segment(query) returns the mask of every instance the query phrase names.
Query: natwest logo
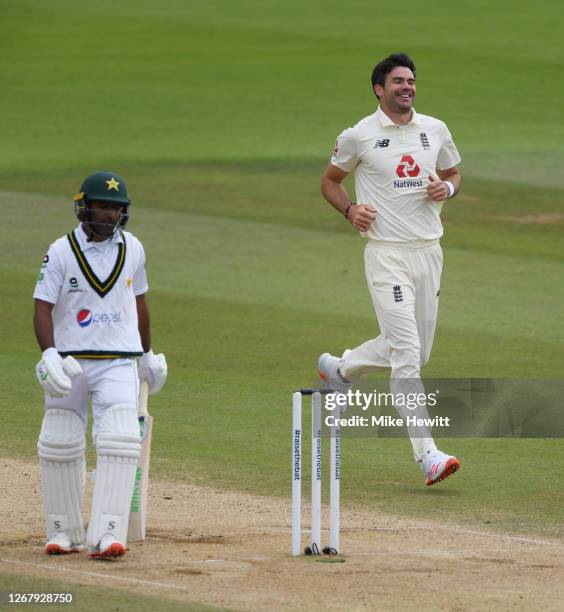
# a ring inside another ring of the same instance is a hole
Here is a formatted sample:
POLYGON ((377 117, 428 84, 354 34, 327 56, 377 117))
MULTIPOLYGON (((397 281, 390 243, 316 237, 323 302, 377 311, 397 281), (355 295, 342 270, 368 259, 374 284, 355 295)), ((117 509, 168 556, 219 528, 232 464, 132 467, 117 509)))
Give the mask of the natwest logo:
POLYGON ((87 327, 91 325, 100 324, 107 325, 119 323, 122 321, 121 312, 93 313, 87 309, 81 309, 77 315, 77 322, 80 327, 87 327))
POLYGON ((421 170, 411 155, 404 155, 396 169, 396 173, 398 177, 402 178, 413 177, 417 177, 421 170))

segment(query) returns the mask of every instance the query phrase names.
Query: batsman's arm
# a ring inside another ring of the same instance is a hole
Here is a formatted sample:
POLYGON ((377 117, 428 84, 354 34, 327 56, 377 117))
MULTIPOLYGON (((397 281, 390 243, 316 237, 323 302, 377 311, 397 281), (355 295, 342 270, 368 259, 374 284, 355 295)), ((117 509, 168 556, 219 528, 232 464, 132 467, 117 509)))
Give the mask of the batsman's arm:
POLYGON ((140 295, 136 296, 136 300, 138 320, 138 326, 143 350, 146 354, 151 348, 150 316, 145 293, 140 295))
POLYGON ((322 177, 321 184, 321 192, 324 198, 336 209, 343 214, 356 229, 362 232, 367 231, 375 218, 375 210, 371 205, 353 204, 342 183, 348 173, 329 163, 322 177))
POLYGON ((47 302, 43 300, 35 299, 34 317, 33 321, 36 338, 41 351, 42 353, 47 349, 55 346, 52 313, 54 306, 54 304, 47 302))
POLYGON ((166 380, 168 371, 165 356, 162 354, 155 355, 151 348, 150 319, 148 306, 144 293, 135 297, 137 301, 138 326, 144 353, 139 360, 138 366, 139 376, 141 380, 147 380, 149 384, 149 391, 151 394, 159 392, 166 380))

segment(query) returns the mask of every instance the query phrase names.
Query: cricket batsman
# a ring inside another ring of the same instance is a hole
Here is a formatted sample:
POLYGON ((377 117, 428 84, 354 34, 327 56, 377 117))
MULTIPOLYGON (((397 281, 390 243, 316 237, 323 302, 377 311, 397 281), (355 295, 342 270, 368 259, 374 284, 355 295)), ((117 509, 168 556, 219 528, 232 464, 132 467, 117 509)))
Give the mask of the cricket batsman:
POLYGON ((42 354, 36 370, 38 380, 45 392, 45 410, 38 442, 47 535, 46 553, 55 555, 82 551, 86 542, 90 558, 121 557, 126 552, 128 520, 141 441, 137 411, 139 380, 148 380, 150 394, 159 392, 168 376, 164 354, 155 355, 151 349, 150 318, 145 295, 148 289, 145 267, 145 253, 140 241, 124 229, 129 217, 130 201, 124 179, 112 172, 96 172, 86 178, 74 200, 79 226, 51 244, 44 258, 35 290, 34 330, 42 354), (85 481, 85 437, 90 399, 93 417, 93 437, 97 458, 91 514, 86 535, 81 512, 85 481))
MULTIPOLYGON (((379 101, 378 109, 338 136, 334 152, 322 178, 321 193, 367 240, 365 251, 365 273, 381 335, 337 357, 325 352, 318 360, 319 375, 332 387, 344 387, 363 374, 391 368, 391 392, 424 392, 419 370, 429 361, 436 325, 443 257, 439 241, 443 233, 440 215, 444 201, 455 196, 460 189, 459 154, 445 123, 433 117, 416 113, 413 107, 416 94, 416 68, 410 57, 402 52, 389 56, 376 65, 372 74, 372 88, 379 101), (343 185, 343 179, 353 171, 358 202, 352 201, 343 185)), ((457 471, 461 465, 456 458, 437 449, 430 431, 409 431, 415 459, 423 472, 427 486, 435 484, 457 471)))

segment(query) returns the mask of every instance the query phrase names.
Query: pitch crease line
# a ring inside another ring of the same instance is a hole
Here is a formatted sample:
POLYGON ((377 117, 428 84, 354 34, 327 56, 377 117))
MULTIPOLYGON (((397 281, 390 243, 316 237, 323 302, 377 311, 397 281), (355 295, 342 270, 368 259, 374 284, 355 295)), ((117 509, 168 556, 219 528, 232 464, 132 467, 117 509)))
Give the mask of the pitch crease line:
MULTIPOLYGON (((439 528, 445 531, 451 531, 455 533, 499 538, 517 542, 551 546, 561 548, 564 543, 555 541, 535 539, 504 534, 484 532, 461 528, 451 528, 447 525, 433 525, 433 528, 439 528)), ((431 526, 427 526, 407 527, 407 529, 420 530, 428 530, 431 526)))
MULTIPOLYGON (((345 527, 340 529, 345 533, 352 534, 366 532, 400 532, 404 530, 421 530, 438 529, 455 533, 502 539, 518 542, 548 546, 552 546, 558 548, 564 547, 564 542, 536 539, 492 532, 485 532, 477 531, 445 525, 440 525, 428 524, 430 525, 412 526, 384 527, 345 527)), ((278 528, 269 530, 245 532, 254 535, 262 535, 266 532, 281 533, 291 533, 291 526, 284 528, 278 528)), ((302 535, 311 533, 311 529, 305 528, 301 530, 302 535)), ((327 532, 328 528, 323 528, 322 531, 327 532)))
POLYGON ((9 559, 0 559, 1 562, 10 564, 27 566, 59 572, 102 578, 118 581, 155 586, 170 589, 174 589, 193 593, 193 589, 172 584, 125 577, 102 573, 71 569, 58 566, 54 567, 45 564, 41 564, 9 559))

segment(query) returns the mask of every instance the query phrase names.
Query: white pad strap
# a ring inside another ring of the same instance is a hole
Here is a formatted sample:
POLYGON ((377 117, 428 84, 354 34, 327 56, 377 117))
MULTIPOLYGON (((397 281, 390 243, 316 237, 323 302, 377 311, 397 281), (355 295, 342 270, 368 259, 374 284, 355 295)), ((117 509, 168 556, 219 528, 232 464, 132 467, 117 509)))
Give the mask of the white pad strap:
POLYGON ((81 510, 85 479, 85 426, 78 414, 71 410, 53 408, 46 410, 38 443, 38 453, 40 458, 47 537, 51 540, 57 532, 64 532, 69 536, 73 544, 82 544, 84 540, 84 531, 81 510))
POLYGON ((96 477, 92 503, 92 510, 87 535, 87 542, 90 547, 96 546, 104 534, 111 534, 122 543, 126 545, 128 522, 137 464, 141 446, 136 407, 128 405, 117 405, 107 409, 101 423, 103 429, 98 433, 96 441, 97 455, 96 477))

